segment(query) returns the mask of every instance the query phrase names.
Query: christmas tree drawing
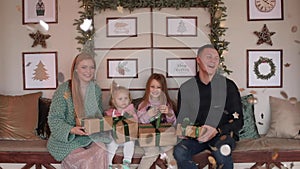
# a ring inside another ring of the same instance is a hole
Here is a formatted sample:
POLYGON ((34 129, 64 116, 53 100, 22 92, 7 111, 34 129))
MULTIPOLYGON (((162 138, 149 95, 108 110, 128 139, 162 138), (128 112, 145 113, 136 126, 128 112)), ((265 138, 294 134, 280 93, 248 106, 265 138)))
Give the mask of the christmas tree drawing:
POLYGON ((38 68, 34 69, 33 77, 32 78, 33 80, 37 80, 41 81, 48 80, 49 78, 49 74, 47 73, 47 69, 45 69, 45 65, 41 62, 43 61, 39 61, 39 63, 35 66, 38 68))
POLYGON ((178 32, 182 34, 187 31, 187 29, 184 22, 181 20, 178 25, 177 29, 177 33, 178 32))

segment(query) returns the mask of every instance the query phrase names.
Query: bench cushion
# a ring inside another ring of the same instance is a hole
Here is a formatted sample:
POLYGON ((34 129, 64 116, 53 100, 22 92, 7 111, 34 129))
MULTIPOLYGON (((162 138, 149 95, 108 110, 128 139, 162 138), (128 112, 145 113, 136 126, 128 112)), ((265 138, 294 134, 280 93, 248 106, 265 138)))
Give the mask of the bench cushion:
POLYGON ((271 138, 263 136, 261 138, 255 139, 245 139, 238 142, 237 143, 236 149, 234 151, 238 152, 241 151, 254 151, 258 150, 265 151, 271 150, 269 151, 278 150, 296 150, 296 149, 300 150, 300 140, 296 139, 291 139, 275 138, 271 138))
POLYGON ((40 139, 38 140, 0 140, 0 149, 1 153, 3 151, 22 152, 48 152, 47 147, 46 149, 47 140, 44 140, 40 139))

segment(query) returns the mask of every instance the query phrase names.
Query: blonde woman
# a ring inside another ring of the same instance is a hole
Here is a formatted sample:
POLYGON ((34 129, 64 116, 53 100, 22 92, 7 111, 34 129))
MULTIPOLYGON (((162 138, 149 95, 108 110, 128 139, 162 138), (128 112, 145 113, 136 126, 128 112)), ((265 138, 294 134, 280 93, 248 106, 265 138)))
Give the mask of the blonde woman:
POLYGON ((85 132, 80 123, 80 118, 87 117, 102 117, 103 111, 102 109, 101 90, 98 85, 94 81, 94 77, 96 66, 94 58, 89 55, 84 53, 81 53, 76 56, 73 62, 71 70, 71 79, 68 81, 60 85, 53 96, 49 114, 48 121, 51 132, 47 147, 52 156, 57 160, 62 162, 60 167, 67 169, 90 168, 97 169, 95 168, 102 169, 108 168, 106 147, 104 143, 108 143, 112 140, 104 133, 98 133, 90 135, 90 133, 85 132))

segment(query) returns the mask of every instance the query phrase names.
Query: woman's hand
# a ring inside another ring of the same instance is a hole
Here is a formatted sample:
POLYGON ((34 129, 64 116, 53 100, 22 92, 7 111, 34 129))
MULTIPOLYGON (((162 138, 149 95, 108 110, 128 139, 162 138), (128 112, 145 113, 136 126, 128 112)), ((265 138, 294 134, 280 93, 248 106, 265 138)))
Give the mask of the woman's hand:
POLYGON ((70 132, 71 134, 80 135, 89 135, 87 134, 89 133, 85 132, 84 127, 78 126, 76 126, 72 128, 70 132))
POLYGON ((215 137, 218 132, 217 129, 208 125, 203 125, 201 128, 198 139, 196 139, 200 142, 206 142, 210 140, 214 137, 215 137))

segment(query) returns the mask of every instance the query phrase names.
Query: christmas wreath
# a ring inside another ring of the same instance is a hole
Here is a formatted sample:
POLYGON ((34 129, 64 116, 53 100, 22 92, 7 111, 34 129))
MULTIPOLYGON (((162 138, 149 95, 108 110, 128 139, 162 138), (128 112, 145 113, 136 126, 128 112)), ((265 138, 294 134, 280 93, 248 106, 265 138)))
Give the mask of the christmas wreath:
POLYGON ((258 79, 268 80, 269 79, 273 76, 275 75, 275 71, 276 67, 272 60, 272 59, 265 57, 260 56, 259 60, 255 62, 254 63, 254 72, 258 79), (265 63, 269 64, 270 68, 270 72, 267 74, 261 74, 259 70, 259 66, 263 63, 265 63))

